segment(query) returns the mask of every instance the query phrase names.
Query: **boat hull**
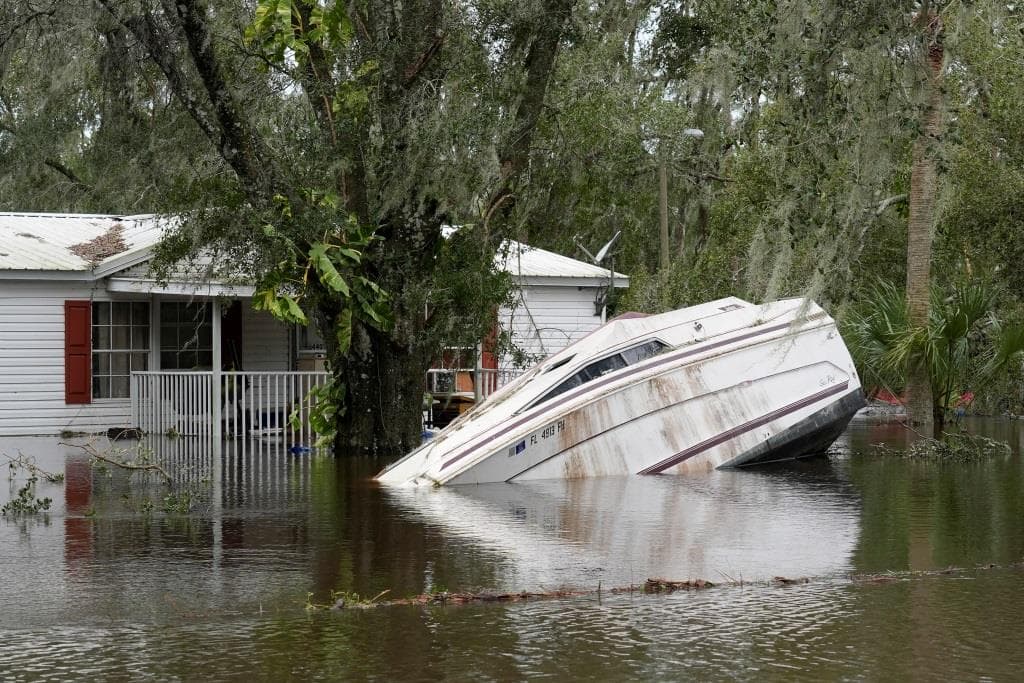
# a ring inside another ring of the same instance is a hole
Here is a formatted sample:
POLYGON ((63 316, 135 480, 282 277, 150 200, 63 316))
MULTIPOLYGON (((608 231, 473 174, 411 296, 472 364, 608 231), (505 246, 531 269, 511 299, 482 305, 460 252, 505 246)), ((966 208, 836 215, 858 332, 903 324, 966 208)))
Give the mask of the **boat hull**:
POLYGON ((429 444, 378 476, 382 482, 407 485, 440 484, 452 485, 559 478, 578 478, 635 474, 675 474, 724 467, 738 467, 821 452, 829 446, 864 402, 856 371, 832 320, 822 313, 810 318, 754 325, 705 343, 681 346, 649 362, 595 380, 584 389, 507 413, 505 419, 474 431, 472 422, 457 426, 470 435, 456 444, 429 444))
POLYGON ((721 466, 722 468, 743 467, 820 454, 824 453, 846 428, 856 412, 867 404, 862 392, 858 390, 844 395, 839 399, 793 425, 787 429, 721 466))

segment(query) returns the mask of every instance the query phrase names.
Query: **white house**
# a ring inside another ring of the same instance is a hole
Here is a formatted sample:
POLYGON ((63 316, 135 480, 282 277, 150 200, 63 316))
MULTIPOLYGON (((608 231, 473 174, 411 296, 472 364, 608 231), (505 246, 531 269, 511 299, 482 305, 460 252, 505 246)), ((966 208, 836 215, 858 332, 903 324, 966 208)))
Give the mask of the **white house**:
MULTIPOLYGON (((513 306, 499 309, 499 324, 511 334, 513 344, 527 355, 538 360, 557 352, 585 336, 605 322, 604 299, 609 285, 619 288, 628 287, 628 279, 625 275, 555 253, 511 241, 510 246, 500 257, 499 266, 513 276, 516 288, 513 306)), ((512 360, 507 356, 499 361, 499 365, 508 365, 512 360)))
MULTIPOLYGON (((281 404, 293 406, 324 374, 316 367, 317 339, 307 330, 290 328, 250 305, 253 287, 179 273, 163 284, 148 274, 148 263, 168 221, 151 215, 129 216, 0 213, 0 436, 60 433, 64 431, 97 432, 128 427, 179 429, 183 423, 210 425, 214 434, 282 426, 281 404), (214 367, 221 381, 211 379, 214 367)), ((545 251, 515 245, 504 262, 520 287, 520 305, 500 311, 500 322, 527 353, 542 356, 556 351, 603 323, 596 301, 609 283, 609 271, 545 251)), ((627 286, 626 277, 615 273, 614 286, 627 286)))

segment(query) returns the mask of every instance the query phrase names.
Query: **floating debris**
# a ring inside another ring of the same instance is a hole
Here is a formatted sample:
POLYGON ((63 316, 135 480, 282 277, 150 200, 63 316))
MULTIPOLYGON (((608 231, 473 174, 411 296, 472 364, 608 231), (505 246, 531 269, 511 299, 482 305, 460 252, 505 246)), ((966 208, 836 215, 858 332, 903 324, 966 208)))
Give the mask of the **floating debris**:
POLYGON ((705 580, 701 579, 681 581, 675 581, 657 578, 650 578, 643 584, 643 593, 669 593, 681 590, 692 590, 712 588, 715 584, 705 580))
POLYGON ((1012 453, 1009 444, 995 439, 966 433, 946 432, 939 438, 918 438, 906 449, 895 449, 883 444, 874 445, 875 452, 881 455, 889 455, 924 460, 963 462, 996 457, 1007 457, 1012 453))
MULTIPOLYGON (((424 594, 408 598, 381 600, 389 591, 385 590, 367 601, 354 594, 332 592, 332 603, 320 605, 311 602, 312 594, 308 594, 306 608, 310 610, 328 609, 334 611, 399 606, 447 606, 490 603, 511 603, 593 596, 600 599, 602 594, 632 594, 637 593, 650 595, 728 587, 737 588, 754 586, 777 587, 811 584, 812 578, 775 576, 769 581, 748 581, 732 580, 714 583, 703 579, 671 580, 660 578, 648 578, 643 584, 603 589, 600 584, 594 589, 563 589, 541 592, 501 592, 489 591, 456 593, 445 591, 424 594)), ((997 569, 1024 569, 1024 561, 1006 565, 988 564, 970 568, 950 567, 932 570, 849 575, 843 579, 857 585, 878 585, 934 577, 961 576, 970 572, 997 569)), ((821 577, 826 581, 833 581, 838 577, 821 577)))
POLYGON ((794 578, 796 579, 779 576, 777 576, 772 579, 772 583, 778 585, 790 585, 805 584, 810 582, 810 579, 806 577, 794 578))

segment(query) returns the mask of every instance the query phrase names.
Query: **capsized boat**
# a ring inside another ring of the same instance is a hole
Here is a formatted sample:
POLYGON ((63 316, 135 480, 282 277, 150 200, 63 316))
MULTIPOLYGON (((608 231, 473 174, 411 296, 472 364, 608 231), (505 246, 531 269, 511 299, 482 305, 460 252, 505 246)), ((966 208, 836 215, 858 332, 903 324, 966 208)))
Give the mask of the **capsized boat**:
POLYGON ((733 297, 657 315, 625 314, 545 360, 451 423, 431 440, 383 470, 376 478, 386 485, 450 485, 630 474, 664 474, 750 465, 824 452, 865 403, 856 370, 832 318, 810 299, 790 299, 757 305, 733 297))

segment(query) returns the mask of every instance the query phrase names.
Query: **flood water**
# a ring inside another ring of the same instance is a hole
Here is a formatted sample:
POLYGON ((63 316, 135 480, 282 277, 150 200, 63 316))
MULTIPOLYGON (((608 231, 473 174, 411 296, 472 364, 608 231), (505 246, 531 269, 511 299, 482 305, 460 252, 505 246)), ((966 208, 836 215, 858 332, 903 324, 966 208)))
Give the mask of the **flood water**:
MULTIPOLYGON (((41 469, 66 475, 63 482, 39 485, 37 495, 55 499, 48 514, 0 521, 0 680, 304 680, 512 680, 528 678, 618 680, 1018 679, 1024 669, 1024 568, 1013 566, 1024 559, 1024 422, 974 421, 969 429, 1011 442, 1014 455, 982 462, 941 464, 874 455, 871 443, 903 444, 900 426, 853 426, 827 457, 761 469, 679 477, 637 477, 408 491, 384 491, 368 480, 382 463, 288 452, 268 442, 215 460, 180 443, 160 461, 180 480, 174 496, 160 482, 92 466, 85 452, 52 439, 0 440, 0 454, 33 456, 41 469), (393 607, 337 611, 306 606, 332 603, 332 591, 398 597, 437 591, 596 589, 583 597, 504 604, 393 607), (667 595, 610 592, 650 577, 733 584, 667 595), (811 579, 793 586, 771 582, 776 576, 811 579), (852 580, 856 574, 889 574, 888 580, 852 580), (970 568, 950 573, 908 574, 949 567, 970 568)), ((22 469, 0 487, 0 504, 14 495, 27 476, 22 469)))

